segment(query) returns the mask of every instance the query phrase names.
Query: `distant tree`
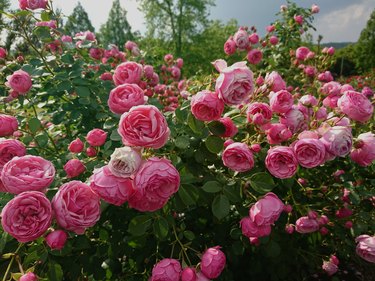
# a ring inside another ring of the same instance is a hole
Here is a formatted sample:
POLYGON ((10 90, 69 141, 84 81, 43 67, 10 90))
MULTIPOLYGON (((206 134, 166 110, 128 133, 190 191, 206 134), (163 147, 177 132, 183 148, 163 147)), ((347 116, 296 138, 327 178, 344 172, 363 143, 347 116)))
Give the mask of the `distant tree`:
POLYGON ((104 45, 113 44, 118 46, 122 46, 125 42, 129 40, 133 40, 134 37, 131 31, 131 27, 126 17, 127 11, 121 7, 119 0, 115 0, 109 13, 109 16, 107 22, 101 26, 100 31, 100 37, 101 41, 104 45))
POLYGON ((366 27, 362 31, 360 35, 359 39, 356 45, 357 60, 358 60, 357 66, 364 71, 366 71, 375 68, 375 13, 375 9, 374 9, 368 21, 366 27))
POLYGON ((65 25, 65 30, 67 34, 73 36, 77 33, 81 31, 85 31, 90 30, 88 31, 94 32, 95 30, 89 18, 87 13, 84 9, 80 2, 78 2, 77 6, 74 8, 72 14, 69 16, 67 21, 65 25))
MULTIPOLYGON (((0 11, 4 11, 8 10, 9 6, 10 8, 10 4, 9 0, 0 0, 0 11)), ((1 12, 0 14, 0 34, 3 29, 5 25, 4 15, 1 12)))

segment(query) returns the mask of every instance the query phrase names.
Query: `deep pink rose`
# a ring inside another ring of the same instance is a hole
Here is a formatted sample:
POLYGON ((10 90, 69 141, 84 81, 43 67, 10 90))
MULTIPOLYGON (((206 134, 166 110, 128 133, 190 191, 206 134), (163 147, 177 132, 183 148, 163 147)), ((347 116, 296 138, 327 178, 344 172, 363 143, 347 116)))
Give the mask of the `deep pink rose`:
POLYGON ((85 172, 86 168, 84 164, 78 159, 71 159, 65 164, 63 168, 67 175, 67 178, 73 178, 78 176, 84 172, 85 172))
POLYGON ((268 170, 272 175, 278 178, 282 179, 291 177, 297 172, 298 162, 292 149, 288 147, 281 146, 277 146, 269 149, 266 156, 265 163, 268 170))
POLYGON ((78 153, 82 152, 82 151, 84 147, 84 143, 78 138, 77 138, 69 144, 68 148, 70 152, 74 153, 78 153))
POLYGON ((181 273, 181 281, 196 281, 197 279, 195 268, 191 267, 187 267, 183 269, 181 273))
POLYGON ((284 205, 282 201, 273 193, 269 191, 263 198, 259 200, 250 208, 249 213, 250 218, 255 224, 259 226, 266 225, 270 225, 277 221, 280 215, 284 209, 284 205))
POLYGON ((285 82, 279 74, 275 71, 272 72, 267 74, 265 78, 265 83, 270 86, 270 87, 273 92, 277 92, 281 90, 285 90, 286 88, 286 84, 285 82))
POLYGON ((306 233, 311 233, 319 230, 319 224, 317 220, 316 219, 312 219, 307 216, 303 216, 305 217, 301 217, 296 221, 295 226, 296 231, 303 234, 306 233))
POLYGON ((5 59, 7 55, 7 52, 4 48, 0 47, 0 59, 5 59))
POLYGON ((27 8, 32 9, 30 10, 41 9, 46 9, 48 1, 49 0, 27 0, 27 8))
POLYGON ((136 84, 140 82, 142 76, 143 70, 142 65, 139 64, 135 62, 131 62, 129 61, 121 64, 117 66, 114 73, 113 78, 115 85, 118 86, 127 83, 134 83, 136 84))
POLYGON ((181 75, 181 71, 180 68, 176 67, 178 66, 173 66, 171 70, 171 75, 173 79, 177 80, 179 79, 181 75))
POLYGON ((236 44, 236 46, 240 49, 244 50, 245 49, 249 46, 249 36, 246 30, 240 29, 234 34, 233 39, 236 44))
POLYGON ((355 162, 363 167, 371 165, 375 159, 375 136, 372 132, 369 132, 361 134, 357 137, 357 142, 354 149, 352 150, 350 154, 350 158, 355 162))
POLYGON ((32 81, 30 75, 26 72, 22 70, 16 70, 12 75, 8 76, 7 77, 7 82, 4 84, 20 94, 25 94, 31 89, 32 85, 32 81))
POLYGON ((259 41, 259 37, 257 33, 254 33, 249 36, 249 40, 251 44, 257 44, 259 41))
POLYGON ((297 59, 302 61, 306 60, 308 55, 310 51, 309 48, 302 46, 298 48, 297 47, 296 53, 296 57, 297 59))
POLYGON ((334 80, 332 75, 330 71, 326 71, 324 72, 319 74, 318 76, 318 80, 322 82, 330 82, 334 80))
POLYGON ((180 281, 181 267, 181 266, 178 260, 165 258, 160 261, 156 264, 154 266, 152 272, 151 280, 149 281, 180 281))
POLYGON ((29 7, 28 6, 27 0, 19 0, 19 7, 21 10, 25 10, 29 7))
POLYGON ((325 146, 320 140, 311 138, 305 138, 297 141, 293 146, 294 151, 297 159, 300 165, 306 168, 311 168, 316 167, 323 164, 325 160, 325 146))
POLYGON ((294 19, 297 24, 302 25, 303 23, 304 18, 303 17, 302 15, 294 15, 294 19))
POLYGON ((52 163, 39 156, 26 155, 21 157, 15 157, 5 164, 1 173, 1 179, 7 191, 14 194, 18 194, 25 191, 40 191, 45 192, 47 188, 51 185, 54 179, 55 173, 55 169, 52 163))
POLYGON ((144 195, 142 191, 137 189, 134 189, 134 191, 133 195, 129 198, 128 203, 130 208, 133 208, 141 212, 152 212, 161 209, 168 201, 168 199, 162 200, 150 200, 146 197, 144 195))
POLYGON ((142 156, 140 150, 130 147, 124 146, 126 147, 116 148, 114 152, 112 153, 111 158, 108 164, 108 167, 112 174, 118 177, 128 178, 135 174, 139 168, 142 162, 142 156))
POLYGON ((358 243, 356 249, 356 253, 363 259, 371 263, 375 263, 375 236, 363 235, 361 235, 356 238, 356 242, 358 243))
POLYGON ((3 209, 1 213, 1 222, 3 229, 20 242, 24 243, 32 241, 43 235, 46 230, 50 227, 52 219, 52 213, 51 204, 47 197, 43 193, 36 191, 25 191, 8 202, 3 209))
POLYGON ((232 119, 228 117, 224 117, 217 120, 223 124, 225 128, 225 132, 219 136, 223 137, 232 137, 238 133, 238 129, 236 125, 234 123, 232 119))
POLYGON ((269 144, 279 144, 291 138, 292 136, 292 132, 288 129, 286 125, 280 123, 276 123, 274 124, 270 124, 265 131, 267 135, 267 139, 269 144))
POLYGON ((111 90, 108 101, 108 105, 111 111, 116 114, 122 114, 129 111, 131 107, 145 104, 146 101, 143 90, 136 84, 128 84, 127 83, 118 86, 112 90, 111 90))
POLYGON ((279 41, 278 37, 273 35, 273 37, 272 35, 269 39, 270 44, 272 45, 276 45, 279 41))
POLYGON ((352 145, 352 136, 351 129, 347 127, 343 126, 335 126, 330 128, 324 133, 320 139, 325 146, 326 147, 326 151, 334 156, 344 157, 351 151, 352 145))
POLYGON ((269 224, 261 225, 257 225, 250 217, 246 217, 241 219, 240 224, 243 235, 249 238, 254 237, 262 237, 269 236, 271 232, 271 225, 269 224))
POLYGON ((90 188, 101 198, 105 201, 111 204, 119 206, 123 204, 130 198, 133 193, 133 180, 129 178, 118 177, 112 174, 107 165, 99 169, 95 169, 93 174, 90 178, 90 188))
POLYGON ((323 261, 322 268, 326 273, 330 276, 336 273, 338 269, 338 266, 332 262, 330 261, 323 261))
POLYGON ((368 121, 372 116, 374 108, 370 100, 366 96, 361 93, 353 91, 347 91, 338 99, 337 104, 340 110, 347 115, 350 119, 364 123, 368 121))
POLYGON ((20 157, 26 155, 26 149, 24 145, 24 144, 17 140, 11 139, 0 139, 0 171, 2 170, 3 166, 13 158, 16 156, 20 157))
POLYGON ((269 96, 270 106, 272 111, 278 113, 285 113, 291 109, 293 105, 294 101, 293 97, 288 91, 284 90, 281 90, 277 92, 271 92, 269 96))
POLYGON ((169 138, 170 132, 166 119, 163 115, 155 106, 149 105, 139 105, 131 108, 129 112, 124 113, 121 117, 119 124, 118 132, 121 136, 124 145, 145 147, 157 149, 165 145, 169 138))
POLYGON ((219 249, 222 247, 217 246, 216 247, 208 248, 204 253, 202 256, 201 261, 201 272, 207 277, 211 279, 215 279, 216 278, 220 275, 224 268, 226 263, 226 259, 225 254, 219 249))
POLYGON ((109 72, 105 72, 100 75, 100 79, 104 81, 112 81, 113 79, 113 75, 109 72))
POLYGON ((224 102, 220 99, 216 93, 206 90, 197 93, 196 95, 192 96, 191 103, 191 109, 192 113, 198 120, 207 121, 211 121, 216 120, 220 118, 224 110, 224 102))
POLYGON ((247 111, 247 119, 249 123, 253 123, 256 125, 262 125, 267 123, 271 120, 272 116, 272 111, 269 105, 265 103, 255 102, 250 104, 249 105, 247 111))
POLYGON ((104 145, 105 142, 107 137, 107 133, 104 131, 100 129, 94 129, 87 133, 86 140, 91 146, 100 146, 104 145))
POLYGON ((103 50, 99 48, 90 48, 89 53, 90 57, 97 60, 101 60, 101 59, 103 56, 103 50))
POLYGON ((251 170, 254 166, 254 161, 253 154, 251 150, 248 145, 239 142, 235 142, 227 146, 224 151, 222 155, 222 160, 224 165, 230 169, 239 172, 243 172, 251 170))
POLYGON ((22 275, 19 279, 19 281, 37 281, 38 279, 37 275, 35 273, 31 272, 27 272, 26 274, 22 275))
POLYGON ((64 247, 66 242, 68 238, 68 236, 66 232, 62 230, 54 230, 45 237, 45 240, 48 246, 53 250, 60 250, 64 247))
POLYGON ((89 186, 79 181, 72 181, 62 185, 52 200, 52 206, 57 223, 63 228, 67 230, 72 231, 80 235, 84 233, 86 228, 93 227, 100 217, 100 198, 91 190, 89 186))
POLYGON ((247 60, 252 64, 259 64, 262 59, 263 55, 261 50, 257 49, 253 49, 249 51, 247 55, 247 60))
POLYGON ((145 78, 149 79, 151 80, 154 73, 154 69, 153 66, 149 65, 144 65, 143 68, 145 78))
POLYGON ((246 62, 237 62, 231 66, 223 69, 222 70, 216 82, 215 89, 221 99, 228 105, 238 105, 243 103, 247 101, 250 97, 253 92, 254 88, 253 81, 253 74, 251 70, 246 66, 246 62))
POLYGON ((224 47, 224 51, 227 55, 231 55, 235 53, 236 51, 236 44, 232 37, 230 38, 225 42, 224 47))
POLYGON ((280 122, 280 123, 285 125, 289 128, 292 133, 296 133, 306 128, 307 126, 304 114, 298 109, 296 108, 292 108, 284 114, 279 118, 280 122))

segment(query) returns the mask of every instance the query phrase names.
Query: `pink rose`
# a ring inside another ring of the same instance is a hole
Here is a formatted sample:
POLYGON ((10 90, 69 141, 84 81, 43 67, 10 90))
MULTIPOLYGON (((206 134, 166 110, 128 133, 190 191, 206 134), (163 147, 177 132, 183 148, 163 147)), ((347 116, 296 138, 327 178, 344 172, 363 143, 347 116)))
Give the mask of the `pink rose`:
POLYGON ((273 32, 275 30, 275 26, 274 25, 270 25, 266 27, 266 31, 269 33, 273 32))
POLYGON ((69 144, 68 149, 70 152, 74 153, 78 153, 82 152, 82 151, 84 147, 84 143, 78 138, 77 138, 69 144))
POLYGON ((315 67, 311 66, 310 67, 309 65, 304 68, 304 73, 309 77, 314 77, 316 73, 316 71, 317 71, 315 67))
POLYGON ((165 258, 160 261, 156 264, 154 266, 152 271, 152 275, 150 281, 178 281, 180 280, 181 268, 179 261, 172 259, 165 258))
POLYGON ((90 48, 89 53, 90 57, 97 60, 101 60, 101 59, 103 56, 103 50, 98 48, 90 48))
POLYGON ((48 1, 49 0, 27 0, 27 8, 32 9, 30 10, 41 9, 46 9, 48 1))
POLYGON ((320 140, 311 138, 305 138, 297 141, 293 146, 294 151, 297 159, 300 165, 306 168, 312 168, 321 165, 325 162, 325 146, 320 140))
POLYGON ((302 25, 303 23, 304 18, 303 17, 302 15, 294 15, 294 19, 297 24, 302 25))
POLYGON ((166 54, 164 57, 164 61, 169 64, 171 64, 172 63, 174 58, 172 54, 166 54))
POLYGON ((1 173, 1 179, 7 191, 14 194, 18 194, 25 191, 30 191, 32 190, 45 192, 47 188, 51 185, 54 179, 55 173, 55 169, 52 163, 39 156, 25 155, 27 156, 17 157, 17 156, 5 164, 1 173))
POLYGON ((5 59, 7 55, 7 52, 4 48, 0 47, 0 59, 5 59))
POLYGON ((375 236, 363 235, 361 235, 356 238, 357 245, 356 250, 357 255, 361 257, 363 259, 371 263, 375 263, 375 236))
POLYGON ((369 87, 367 87, 367 86, 363 88, 361 92, 363 95, 369 98, 373 97, 374 95, 374 94, 373 90, 369 87))
POLYGON ((270 73, 267 73, 265 79, 265 83, 270 86, 270 87, 273 92, 277 92, 281 90, 285 90, 286 88, 286 84, 285 82, 279 74, 275 71, 274 71, 270 73))
POLYGON ((191 103, 191 109, 192 113, 198 120, 207 121, 211 121, 216 120, 220 118, 224 110, 224 102, 220 99, 216 93, 206 90, 197 93, 196 95, 192 96, 191 103))
POLYGON ((181 281, 196 281, 197 279, 195 268, 194 268, 187 267, 183 269, 181 273, 181 281))
POLYGON ((182 58, 178 58, 176 61, 176 66, 181 69, 183 66, 184 62, 182 58))
POLYGON ((285 125, 290 129, 292 133, 296 133, 306 128, 307 126, 304 114, 298 109, 294 108, 292 108, 279 118, 280 122, 280 123, 285 125))
POLYGON ((141 212, 152 212, 160 209, 168 202, 168 198, 167 200, 163 200, 153 201, 146 198, 141 190, 135 189, 133 195, 129 198, 128 203, 129 207, 137 210, 141 212))
POLYGON ((127 83, 133 83, 138 84, 141 80, 143 70, 142 65, 139 64, 135 62, 131 62, 130 61, 122 63, 116 67, 113 77, 113 78, 115 85, 118 86, 127 83))
POLYGON ((240 224, 243 235, 249 238, 254 237, 262 237, 269 236, 271 232, 271 225, 269 224, 261 225, 257 225, 250 217, 246 217, 241 219, 240 224))
POLYGON ((245 49, 249 46, 249 40, 247 31, 243 30, 244 29, 239 29, 234 35, 233 39, 236 44, 236 46, 240 49, 244 50, 245 49))
POLYGON ((295 227, 296 231, 303 234, 307 233, 311 233, 319 230, 319 224, 317 220, 316 219, 312 219, 307 216, 303 216, 305 217, 301 217, 296 221, 296 225, 295 227))
POLYGON ((105 142, 107 137, 107 133, 104 131, 100 129, 94 129, 87 133, 86 140, 91 146, 100 146, 104 145, 105 142))
POLYGON ((279 41, 278 37, 273 35, 273 37, 272 35, 269 39, 270 44, 272 45, 276 45, 279 41))
POLYGON ((343 157, 347 155, 351 151, 352 145, 352 136, 351 129, 347 127, 341 126, 335 126, 330 128, 324 133, 320 139, 325 146, 327 152, 335 156, 343 157))
POLYGON ((86 168, 84 164, 78 159, 71 159, 65 164, 63 168, 67 175, 67 178, 73 178, 78 176, 84 172, 85 172, 86 168))
POLYGON ((263 55, 261 50, 257 49, 253 49, 249 51, 247 55, 247 60, 252 64, 259 64, 262 59, 263 55))
POLYGON ((145 78, 149 79, 151 80, 154 73, 154 70, 153 66, 149 65, 145 65, 143 68, 145 78))
POLYGON ((72 37, 67 35, 63 35, 61 38, 61 41, 67 43, 72 43, 72 37))
POLYGON ((26 72, 22 70, 17 70, 19 71, 15 71, 12 75, 8 76, 7 77, 7 82, 4 84, 20 94, 25 94, 31 89, 32 85, 32 81, 30 75, 26 72))
POLYGON ((271 120, 272 116, 272 111, 269 105, 265 103, 254 102, 254 103, 249 104, 247 111, 247 119, 249 123, 253 123, 256 125, 262 125, 267 123, 271 120))
POLYGON ((139 105, 131 108, 129 112, 124 113, 121 117, 119 124, 118 133, 121 134, 123 145, 147 147, 157 149, 163 147, 168 140, 170 133, 166 119, 163 115, 155 106, 149 105, 139 105))
POLYGON ((86 30, 88 31, 76 33, 75 36, 77 39, 91 41, 96 41, 96 38, 94 33, 93 32, 86 30))
POLYGON ((24 145, 24 144, 17 140, 11 139, 0 139, 0 171, 2 170, 4 165, 16 156, 20 157, 26 155, 26 149, 24 145))
POLYGON ((325 83, 320 89, 321 92, 326 95, 340 95, 340 92, 341 86, 338 82, 332 81, 331 82, 325 83))
POLYGON ((322 82, 329 82, 333 81, 333 77, 330 71, 326 71, 324 72, 319 74, 318 76, 318 80, 322 82))
POLYGON ((284 124, 276 123, 274 124, 270 124, 266 130, 267 138, 269 144, 279 144, 291 138, 292 137, 292 133, 284 124))
POLYGON ((221 72, 220 75, 216 81, 215 89, 219 96, 226 104, 231 105, 238 105, 247 101, 250 97, 253 92, 254 88, 253 81, 253 74, 251 70, 246 66, 246 62, 238 62, 229 67, 224 68, 221 72))
POLYGON ((314 13, 319 13, 320 9, 318 5, 314 4, 313 4, 311 8, 311 12, 314 13))
POLYGON ((86 151, 86 155, 89 157, 95 157, 97 154, 97 150, 95 149, 96 148, 91 146, 87 148, 86 151))
POLYGON ((51 29, 56 29, 57 27, 57 21, 55 20, 49 20, 51 21, 46 21, 36 22, 36 24, 35 25, 39 27, 41 26, 46 27, 53 28, 51 29))
POLYGON ((128 40, 125 44, 124 46, 127 50, 131 51, 134 49, 132 48, 137 48, 138 46, 135 42, 131 41, 128 40))
POLYGON ((113 75, 109 72, 105 72, 100 75, 100 79, 104 81, 112 81, 113 79, 113 75))
POLYGON ((302 61, 306 60, 308 55, 310 51, 309 48, 302 46, 298 48, 297 47, 296 53, 296 57, 297 59, 302 61))
POLYGON ((68 236, 66 232, 62 230, 54 230, 45 237, 45 240, 48 246, 53 250, 60 250, 64 247, 66 242, 68 238, 68 236))
POLYGON ((36 191, 25 191, 15 197, 6 204, 1 213, 1 223, 4 230, 20 242, 24 243, 32 241, 40 237, 50 227, 52 219, 52 213, 51 204, 47 197, 43 193, 36 191))
POLYGON ((281 146, 277 146, 269 149, 266 156, 265 163, 268 170, 272 175, 278 178, 282 179, 291 177, 297 172, 298 162, 292 149, 288 147, 281 146))
POLYGON ((313 95, 307 94, 308 95, 303 95, 299 100, 300 103, 305 106, 317 106, 318 104, 318 100, 313 95))
POLYGON ((37 281, 38 279, 37 275, 32 272, 29 272, 25 274, 20 277, 19 281, 37 281))
POLYGON ((28 7, 27 0, 19 0, 19 8, 22 10, 26 10, 28 7))
POLYGON ((235 53, 236 51, 236 45, 235 41, 231 38, 230 38, 225 42, 224 47, 224 51, 227 55, 231 55, 235 53))
POLYGON ((72 231, 79 235, 83 234, 86 228, 91 227, 100 219, 100 201, 98 196, 91 190, 89 186, 79 181, 72 181, 62 185, 52 200, 52 206, 57 223, 63 228, 67 230, 72 231))
POLYGON ((224 165, 230 169, 239 172, 243 172, 251 170, 254 166, 254 161, 253 154, 248 145, 239 142, 235 142, 227 146, 224 151, 222 155, 222 160, 224 165))
POLYGON ((226 258, 224 254, 220 249, 221 247, 217 246, 216 247, 208 248, 204 253, 202 256, 201 261, 201 272, 207 277, 211 279, 215 279, 216 278, 220 275, 224 268, 226 263, 226 258))
POLYGON ((114 176, 119 177, 127 178, 135 174, 139 168, 142 162, 142 158, 141 154, 139 150, 134 148, 125 146, 126 147, 116 148, 112 154, 108 166, 109 169, 114 176))
POLYGON ((347 91, 338 99, 337 104, 340 110, 347 115, 350 119, 364 123, 368 121, 372 116, 374 108, 370 100, 366 96, 361 93, 353 91, 347 91))
POLYGON ((338 266, 332 262, 330 261, 323 261, 322 269, 330 276, 336 273, 338 269, 338 266))
POLYGON ((181 71, 180 68, 176 67, 178 66, 173 66, 171 70, 171 75, 173 79, 177 80, 179 79, 181 75, 181 71))
POLYGON ((288 91, 284 90, 281 90, 277 92, 271 92, 269 96, 271 110, 274 112, 279 113, 285 113, 291 109, 293 105, 294 101, 293 97, 288 91))
POLYGON ((108 101, 108 105, 111 111, 116 114, 122 114, 129 111, 131 107, 145 104, 147 98, 145 98, 143 90, 136 84, 128 84, 127 83, 118 86, 112 90, 111 90, 108 101))
POLYGON ((225 132, 221 135, 219 136, 224 137, 232 137, 238 133, 238 129, 236 125, 234 123, 232 119, 228 117, 224 117, 217 120, 220 122, 224 125, 225 129, 225 132))
POLYGON ((351 151, 350 156, 351 159, 358 164, 363 167, 371 165, 372 163, 375 159, 375 136, 372 132, 368 132, 366 133, 360 134, 357 138, 357 142, 354 149, 351 151))
POLYGON ((249 213, 250 218, 255 224, 259 226, 266 225, 270 225, 277 221, 284 209, 284 205, 282 201, 273 193, 269 191, 263 198, 259 200, 250 208, 249 213))
POLYGON ((201 272, 199 272, 197 273, 197 277, 196 281, 211 281, 201 272))
POLYGON ((259 37, 257 33, 254 33, 249 36, 249 40, 251 44, 257 44, 259 41, 259 37))

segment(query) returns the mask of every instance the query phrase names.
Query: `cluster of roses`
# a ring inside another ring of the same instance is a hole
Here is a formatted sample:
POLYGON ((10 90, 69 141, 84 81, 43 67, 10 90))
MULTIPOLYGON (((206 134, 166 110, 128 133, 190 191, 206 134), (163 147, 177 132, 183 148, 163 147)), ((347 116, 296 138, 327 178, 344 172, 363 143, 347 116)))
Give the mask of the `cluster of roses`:
POLYGON ((42 9, 46 9, 48 2, 48 0, 19 0, 19 8, 22 10, 30 9, 31 10, 42 9))
POLYGON ((166 258, 155 264, 153 269, 151 278, 148 280, 153 281, 209 281, 207 280, 218 278, 225 266, 226 262, 226 258, 223 252, 221 251, 219 246, 215 247, 209 248, 202 254, 200 265, 200 270, 198 273, 195 268, 191 267, 187 267, 182 269, 180 264, 178 260, 166 258))

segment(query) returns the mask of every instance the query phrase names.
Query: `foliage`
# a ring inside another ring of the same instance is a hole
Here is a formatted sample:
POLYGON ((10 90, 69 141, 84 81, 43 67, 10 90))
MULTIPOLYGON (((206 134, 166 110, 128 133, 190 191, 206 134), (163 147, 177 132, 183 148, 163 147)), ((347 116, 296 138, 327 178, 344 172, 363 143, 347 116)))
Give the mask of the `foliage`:
POLYGON ((82 31, 90 31, 94 33, 95 29, 92 24, 87 13, 79 1, 78 3, 73 10, 72 14, 69 16, 67 21, 64 27, 65 31, 66 34, 72 36, 82 31))
POLYGON ((375 60, 374 56, 368 56, 368 54, 375 54, 375 8, 371 14, 369 19, 367 22, 366 26, 362 31, 356 46, 357 50, 358 62, 358 67, 364 71, 367 71, 375 68, 375 60))

